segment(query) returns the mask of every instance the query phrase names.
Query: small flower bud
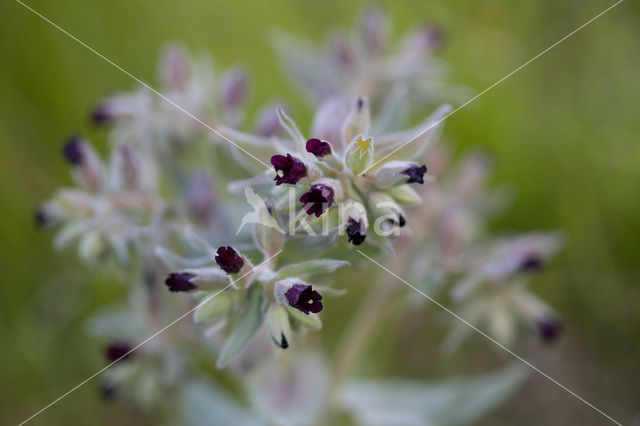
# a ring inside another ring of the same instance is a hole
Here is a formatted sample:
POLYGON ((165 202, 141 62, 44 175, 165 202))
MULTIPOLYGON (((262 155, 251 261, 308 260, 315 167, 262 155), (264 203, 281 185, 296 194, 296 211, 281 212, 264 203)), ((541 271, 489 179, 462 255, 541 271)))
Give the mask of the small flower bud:
POLYGON ((391 188, 387 189, 386 192, 396 201, 400 204, 407 205, 416 205, 421 203, 422 199, 419 193, 413 189, 410 185, 401 185, 391 188))
POLYGON ((321 158, 327 155, 331 154, 332 151, 329 143, 325 141, 320 141, 322 140, 314 138, 307 140, 306 144, 306 148, 307 152, 311 153, 317 158, 321 158))
POLYGON ((307 315, 310 313, 319 313, 323 308, 322 301, 322 296, 317 291, 313 290, 311 285, 303 284, 294 284, 285 294, 287 300, 290 306, 295 308, 307 315))
POLYGON ((274 214, 275 209, 272 200, 266 200, 257 213, 258 217, 253 230, 254 239, 260 249, 268 256, 272 256, 282 248, 284 243, 284 232, 280 226, 274 214))
POLYGON ((77 135, 72 135, 66 142, 62 149, 62 154, 72 165, 77 166, 81 166, 84 162, 86 158, 86 146, 81 137, 77 135))
POLYGON ((334 190, 329 186, 322 184, 316 184, 311 187, 309 191, 302 195, 299 200, 304 204, 303 208, 307 213, 309 215, 315 214, 316 218, 324 213, 334 202, 334 190))
POLYGON ((331 40, 329 47, 329 54, 333 62, 337 64, 339 69, 346 72, 352 70, 356 64, 356 56, 346 37, 342 34, 336 34, 331 40))
POLYGON ((553 315, 547 315, 538 319, 536 324, 538 333, 542 340, 546 342, 550 342, 556 340, 560 334, 562 330, 562 322, 557 316, 553 315))
POLYGON ((377 7, 370 7, 365 12, 362 18, 361 31, 365 47, 370 53, 376 55, 382 53, 386 47, 388 42, 388 26, 385 15, 381 9, 377 7))
POLYGON ((179 44, 170 44, 163 50, 158 72, 163 86, 172 90, 183 90, 187 83, 190 73, 189 55, 185 47, 179 44))
POLYGON ((185 272, 179 272, 177 273, 171 273, 164 282, 169 287, 169 291, 174 292, 187 292, 198 288, 198 286, 190 281, 197 276, 191 273, 185 272))
POLYGON ((239 272, 244 265, 244 260, 232 247, 228 246, 224 247, 218 247, 217 254, 214 259, 221 269, 230 274, 234 274, 239 272))
POLYGON ((120 174, 127 188, 132 189, 138 189, 140 184, 141 170, 140 157, 139 159, 138 154, 128 143, 120 144, 117 149, 117 155, 120 174))
POLYGON ((235 109, 242 105, 247 98, 248 90, 248 75, 245 69, 239 68, 235 68, 229 70, 223 75, 219 84, 220 92, 220 101, 225 108, 231 109, 235 109))
POLYGON ((199 171, 192 174, 189 178, 186 190, 186 202, 189 213, 198 223, 205 224, 209 222, 215 209, 215 199, 213 186, 210 179, 205 172, 199 171))
POLYGON ((413 32, 405 39, 404 46, 404 52, 409 56, 413 58, 424 58, 431 54, 442 47, 444 43, 446 34, 443 29, 434 25, 425 25, 413 32))
POLYGON ((104 126, 112 124, 116 121, 116 115, 112 105, 108 99, 99 103, 92 111, 90 116, 91 120, 95 125, 100 126, 104 126))
POLYGON ((122 361, 131 359, 135 354, 133 350, 134 346, 128 342, 120 341, 109 344, 105 349, 105 357, 109 362, 122 361))
POLYGON ((288 312, 284 306, 280 304, 274 304, 269 307, 267 314, 267 327, 272 340, 276 346, 285 349, 289 347, 289 341, 291 334, 291 330, 288 312))
POLYGON ((368 98, 360 97, 355 100, 352 106, 342 125, 341 131, 342 133, 342 138, 345 144, 353 140, 358 135, 365 135, 369 133, 370 121, 370 116, 369 103, 368 98))
POLYGON ((322 140, 326 140, 330 142, 335 146, 346 145, 350 140, 343 141, 341 127, 335 124, 340 123, 349 112, 349 107, 348 103, 341 99, 335 98, 329 98, 320 104, 314 117, 312 127, 312 134, 316 137, 322 140))
POLYGON ((266 137, 278 136, 279 137, 283 136, 284 132, 279 120, 277 109, 276 105, 267 105, 261 109, 256 120, 255 128, 258 135, 266 137))
POLYGON ((291 156, 291 154, 287 154, 287 156, 275 155, 271 157, 271 163, 276 171, 276 175, 274 179, 277 185, 281 185, 282 183, 295 184, 301 179, 307 176, 307 170, 304 163, 291 156))
POLYGON ((34 214, 34 221, 35 225, 41 228, 45 228, 51 224, 51 218, 47 211, 45 207, 42 206, 38 208, 34 214))
POLYGON ((544 263, 542 259, 534 254, 532 254, 525 257, 522 261, 518 269, 523 272, 539 272, 543 267, 544 263))

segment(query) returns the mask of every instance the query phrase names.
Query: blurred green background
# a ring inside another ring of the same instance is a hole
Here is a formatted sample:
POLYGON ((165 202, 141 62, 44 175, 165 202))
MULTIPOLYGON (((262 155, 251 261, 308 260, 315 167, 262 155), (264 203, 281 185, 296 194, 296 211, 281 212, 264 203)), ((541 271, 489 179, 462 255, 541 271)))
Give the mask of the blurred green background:
MULTIPOLYGON (((628 0, 446 121, 445 138, 457 149, 482 146, 494 155, 497 181, 510 183, 518 190, 515 204, 494 226, 502 230, 565 229, 569 244, 550 270, 534 282, 534 289, 564 316, 566 333, 557 346, 545 348, 533 339, 522 339, 515 351, 624 424, 640 423, 640 143, 640 7, 628 0)), ((83 321, 96 308, 122 297, 124 290, 110 274, 77 265, 74 253, 54 253, 50 235, 33 229, 33 209, 59 185, 69 183, 68 171, 59 154, 62 139, 78 130, 103 145, 103 137, 87 123, 87 110, 105 95, 134 86, 132 80, 18 4, 10 0, 0 3, 0 198, 3 210, 0 219, 0 379, 0 423, 15 425, 103 366, 100 344, 87 335, 83 321)), ((274 96, 287 100, 303 123, 310 118, 293 90, 287 86, 265 36, 273 26, 320 40, 328 30, 352 25, 362 1, 307 2, 278 0, 258 1, 59 1, 30 0, 26 3, 141 79, 154 82, 158 51, 167 41, 182 40, 190 47, 208 49, 220 68, 241 61, 253 71, 252 104, 254 108, 274 96)), ((450 80, 479 92, 613 3, 605 0, 489 0, 484 2, 399 0, 381 3, 392 17, 395 36, 419 22, 436 22, 447 30, 447 45, 441 56, 452 66, 450 80)), ((381 330, 366 361, 368 373, 431 379, 486 370, 512 360, 478 337, 451 358, 443 358, 436 349, 444 332, 436 312, 427 305, 404 323, 403 333, 391 339, 386 329, 381 330)), ((524 388, 483 422, 487 424, 606 424, 605 418, 533 371, 524 388)), ((35 419, 32 424, 153 424, 153 415, 102 402, 94 380, 35 419)), ((352 309, 348 298, 337 303, 323 333, 329 350, 352 309)))

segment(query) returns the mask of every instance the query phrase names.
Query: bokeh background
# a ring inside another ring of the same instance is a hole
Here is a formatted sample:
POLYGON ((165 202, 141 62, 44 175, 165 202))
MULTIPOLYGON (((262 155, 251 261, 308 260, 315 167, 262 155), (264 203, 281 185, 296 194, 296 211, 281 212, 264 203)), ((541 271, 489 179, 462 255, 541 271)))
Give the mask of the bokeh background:
MULTIPOLYGON (((569 244, 551 268, 536 280, 533 288, 563 315, 566 334, 551 348, 524 337, 515 348, 518 353, 624 424, 640 424, 640 12, 638 4, 628 0, 446 121, 445 137, 458 152, 470 147, 484 147, 495 157, 495 181, 511 183, 518 195, 513 207, 493 225, 500 230, 564 229, 569 244)), ((134 86, 132 80, 21 6, 11 0, 0 3, 0 277, 0 423, 16 424, 103 366, 100 344, 87 335, 83 320, 97 308, 122 297, 124 289, 109 272, 91 271, 77 263, 74 253, 54 253, 50 235, 33 228, 33 211, 59 185, 69 182, 68 170, 59 154, 62 139, 80 130, 100 146, 105 140, 88 123, 87 112, 102 96, 134 86)), ((282 74, 265 35, 276 26, 320 41, 328 30, 352 25, 363 2, 334 0, 318 2, 285 1, 207 0, 136 2, 120 0, 62 1, 28 0, 28 4, 138 77, 153 83, 159 49, 168 41, 183 40, 189 47, 209 50, 219 68, 242 61, 253 72, 252 109, 276 95, 288 101, 304 124, 310 116, 282 74)), ((441 56, 451 65, 450 80, 479 92, 613 3, 605 0, 509 0, 467 1, 398 0, 380 3, 392 18, 395 36, 424 21, 438 24, 447 30, 447 44, 441 56)), ((391 336, 386 327, 379 330, 362 366, 367 373, 432 379, 485 370, 512 360, 480 338, 470 340, 453 358, 443 357, 437 349, 444 333, 439 312, 426 305, 403 324, 403 333, 391 336)), ((606 424, 606 419, 533 371, 525 385, 500 408, 483 420, 482 424, 606 424)), ((104 403, 92 381, 35 419, 32 424, 153 424, 155 415, 104 403)), ((339 329, 352 313, 350 298, 358 297, 366 283, 356 285, 351 295, 336 303, 322 333, 329 351, 337 339, 339 329)))

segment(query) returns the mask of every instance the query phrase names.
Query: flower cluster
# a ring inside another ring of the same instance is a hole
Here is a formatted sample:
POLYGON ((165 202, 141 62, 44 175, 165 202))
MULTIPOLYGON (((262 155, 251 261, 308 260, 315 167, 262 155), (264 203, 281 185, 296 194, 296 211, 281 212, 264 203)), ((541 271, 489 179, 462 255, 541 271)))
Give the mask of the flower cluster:
MULTIPOLYGON (((532 325, 543 340, 553 340, 561 330, 560 320, 548 306, 527 289, 529 281, 561 246, 556 234, 534 233, 492 240, 484 222, 504 203, 504 194, 483 188, 489 167, 486 155, 471 154, 456 169, 448 170, 446 149, 436 143, 451 107, 440 100, 450 100, 457 88, 444 83, 441 66, 433 55, 442 44, 443 33, 431 25, 410 32, 400 44, 390 43, 388 20, 378 8, 365 10, 353 37, 336 34, 321 52, 303 49, 282 33, 275 39, 276 48, 292 76, 306 90, 314 115, 306 133, 283 107, 272 102, 261 108, 254 123, 247 124, 245 109, 249 95, 248 72, 242 67, 233 67, 216 79, 207 55, 191 56, 181 45, 170 45, 162 52, 159 68, 160 96, 144 88, 107 97, 91 112, 91 121, 108 132, 109 160, 102 160, 87 140, 75 135, 63 144, 62 155, 69 162, 75 187, 60 190, 36 212, 35 221, 43 227, 57 227, 56 245, 62 247, 76 241, 80 257, 95 264, 114 257, 130 291, 125 305, 93 318, 90 329, 108 342, 104 357, 115 364, 104 385, 105 396, 124 395, 143 405, 163 404, 164 390, 188 392, 193 377, 207 376, 198 369, 216 355, 218 367, 237 377, 272 362, 270 354, 311 353, 302 333, 322 328, 323 309, 347 290, 334 288, 340 269, 356 261, 354 245, 374 256, 395 255, 417 281, 435 292, 450 284, 451 300, 461 315, 506 343, 514 341, 516 323, 532 325), (192 321, 179 322, 177 333, 165 333, 151 344, 138 348, 137 343, 186 311, 193 312, 192 321), (233 196, 243 192, 254 211, 248 214, 241 197, 233 196), (413 127, 416 110, 428 117, 413 127)), ((302 355, 286 367, 296 371, 322 357, 302 355)), ((469 328, 454 329, 447 344, 454 348, 469 328)), ((341 407, 365 416, 370 405, 341 407)), ((282 424, 281 413, 294 411, 291 404, 269 419, 282 424)), ((319 407, 330 391, 318 390, 319 407)), ((427 419, 411 417, 411 423, 431 423, 427 419)), ((325 379, 316 371, 309 371, 319 381, 325 379)), ((362 307, 375 310, 384 306, 362 307)))

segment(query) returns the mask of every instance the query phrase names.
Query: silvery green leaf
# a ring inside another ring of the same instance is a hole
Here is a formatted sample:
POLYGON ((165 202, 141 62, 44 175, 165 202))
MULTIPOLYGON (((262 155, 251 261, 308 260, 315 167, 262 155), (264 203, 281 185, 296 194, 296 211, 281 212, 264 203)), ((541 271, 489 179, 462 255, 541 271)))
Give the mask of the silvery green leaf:
POLYGON ((346 289, 336 289, 331 287, 323 286, 314 286, 314 289, 319 292, 325 297, 339 297, 343 296, 348 293, 346 289))
POLYGON ((194 313, 194 323, 200 323, 214 319, 226 313, 232 304, 232 296, 224 291, 220 293, 213 293, 201 301, 194 313))
POLYGON ((188 258, 182 257, 161 246, 155 246, 152 254, 171 270, 177 270, 183 268, 196 268, 211 262, 211 257, 207 256, 196 258, 188 258))
POLYGON ((79 244, 78 249, 79 255, 81 259, 86 261, 94 259, 98 257, 104 248, 104 244, 103 240, 100 235, 97 231, 90 231, 82 236, 79 244))
POLYGON ((526 370, 521 365, 513 365, 495 372, 474 378, 459 378, 436 383, 430 383, 406 380, 366 380, 354 381, 347 385, 342 400, 345 408, 353 413, 362 425, 386 425, 390 424, 417 425, 433 424, 438 425, 454 425, 467 424, 475 421, 502 402, 516 390, 526 376, 526 370))
POLYGON ((305 139, 296 124, 290 116, 285 113, 284 109, 280 106, 278 106, 277 109, 278 118, 282 126, 287 132, 293 141, 295 142, 299 152, 303 153, 306 152, 305 143, 306 143, 305 139))
POLYGON ((288 140, 282 140, 278 138, 258 136, 245 133, 240 131, 223 125, 218 127, 220 131, 237 145, 246 150, 260 159, 267 162, 274 153, 281 152, 285 152, 292 148, 291 143, 287 144, 288 140))
POLYGON ((176 410, 170 410, 175 419, 170 423, 188 426, 258 426, 264 424, 236 402, 231 395, 215 387, 210 383, 202 381, 192 381, 182 385, 177 399, 176 410))
POLYGON ((56 235, 54 239, 54 245, 56 249, 60 249, 64 248, 72 241, 78 237, 84 232, 86 231, 87 227, 85 222, 70 222, 62 227, 56 235))
POLYGON ((287 309, 291 318, 295 324, 300 326, 314 330, 320 330, 322 327, 322 323, 318 315, 313 313, 306 314, 293 307, 286 308, 287 309))
POLYGON ((340 77, 334 68, 329 66, 325 58, 319 51, 316 45, 293 37, 281 31, 276 31, 271 36, 271 42, 285 69, 299 88, 302 91, 313 101, 319 101, 333 86, 335 81, 340 77))
POLYGON ((195 277, 191 279, 191 281, 198 284, 200 288, 205 288, 211 286, 204 286, 200 284, 226 285, 230 283, 230 276, 223 272, 219 267, 215 266, 216 267, 189 268, 183 269, 178 272, 192 273, 195 277))
POLYGON ((349 263, 341 260, 325 259, 318 259, 286 266, 280 269, 276 274, 274 280, 279 280, 291 277, 303 277, 318 274, 328 274, 334 272, 340 267, 348 265, 349 263))
POLYGON ((394 86, 383 102, 381 109, 377 116, 373 125, 371 133, 377 135, 387 133, 404 127, 407 121, 409 112, 408 110, 409 102, 407 98, 407 88, 406 84, 401 83, 394 86))
POLYGON ((267 314, 267 327, 271 338, 275 345, 283 349, 288 348, 291 340, 291 334, 292 336, 288 313, 286 307, 278 303, 274 303, 269 308, 267 314))
POLYGON ((262 315, 261 306, 263 298, 262 290, 261 286, 255 285, 248 289, 245 299, 241 304, 240 308, 231 322, 232 332, 225 342, 220 353, 216 364, 218 368, 223 368, 229 364, 245 347, 251 338, 256 333, 262 322, 262 315))

